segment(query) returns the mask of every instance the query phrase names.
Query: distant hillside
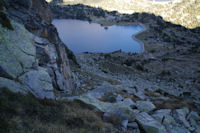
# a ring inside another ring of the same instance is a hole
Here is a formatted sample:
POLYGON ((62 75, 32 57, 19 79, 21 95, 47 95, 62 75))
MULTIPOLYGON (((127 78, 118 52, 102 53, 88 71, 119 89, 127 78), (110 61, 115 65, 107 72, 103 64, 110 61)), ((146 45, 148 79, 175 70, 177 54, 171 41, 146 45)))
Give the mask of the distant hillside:
MULTIPOLYGON (((61 4, 75 4, 80 3, 95 7, 99 7, 110 11, 116 10, 120 12, 121 13, 125 13, 144 12, 152 13, 156 15, 161 16, 165 19, 163 20, 169 21, 173 23, 182 25, 188 28, 195 28, 200 26, 200 1, 198 0, 175 0, 172 2, 154 2, 146 0, 58 0, 64 2, 61 4)), ((47 0, 50 1, 52 0, 47 0)))

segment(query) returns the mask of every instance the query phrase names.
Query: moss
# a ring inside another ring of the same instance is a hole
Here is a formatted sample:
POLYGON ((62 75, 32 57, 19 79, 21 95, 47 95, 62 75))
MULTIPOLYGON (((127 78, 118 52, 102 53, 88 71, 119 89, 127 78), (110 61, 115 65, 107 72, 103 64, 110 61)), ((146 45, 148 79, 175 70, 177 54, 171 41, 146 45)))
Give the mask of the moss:
POLYGON ((13 132, 28 133, 32 132, 43 133, 63 133, 67 131, 71 133, 75 133, 79 131, 82 132, 92 133, 111 132, 115 129, 111 126, 113 125, 103 122, 100 115, 91 111, 86 107, 83 106, 77 102, 64 102, 54 100, 50 100, 46 99, 42 100, 36 98, 30 94, 26 96, 21 94, 12 93, 5 88, 1 88, 0 91, 0 132, 3 133, 13 132))

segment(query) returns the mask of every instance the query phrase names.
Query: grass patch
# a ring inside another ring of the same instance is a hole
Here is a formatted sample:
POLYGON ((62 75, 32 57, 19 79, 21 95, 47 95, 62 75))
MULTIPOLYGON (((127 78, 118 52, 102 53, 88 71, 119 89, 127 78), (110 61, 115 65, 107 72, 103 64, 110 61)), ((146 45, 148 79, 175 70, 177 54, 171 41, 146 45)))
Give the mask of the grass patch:
POLYGON ((78 133, 94 133, 111 132, 116 129, 114 129, 111 124, 106 123, 102 121, 101 116, 98 114, 93 112, 87 108, 77 102, 64 102, 53 100, 46 100, 48 99, 41 100, 36 98, 30 94, 26 96, 19 94, 12 93, 5 88, 0 90, 0 133, 13 133, 17 132, 24 133, 78 133))
POLYGON ((192 100, 190 99, 175 98, 171 98, 167 100, 164 100, 160 99, 153 102, 157 108, 158 109, 173 109, 171 110, 175 109, 179 109, 185 107, 187 107, 191 109, 192 110, 198 111, 197 110, 192 100))
POLYGON ((128 94, 126 90, 118 90, 114 92, 118 94, 119 94, 124 98, 129 98, 133 100, 135 102, 141 100, 140 98, 133 94, 128 94))
POLYGON ((146 95, 150 97, 161 97, 162 95, 160 93, 151 91, 152 90, 146 90, 144 91, 145 95, 146 95))
POLYGON ((100 101, 113 103, 118 102, 116 100, 117 94, 116 94, 112 92, 108 92, 110 93, 106 93, 103 97, 99 98, 100 101))
POLYGON ((160 89, 155 92, 149 91, 150 90, 145 90, 145 95, 152 97, 158 97, 155 99, 150 99, 152 100, 154 105, 156 106, 157 110, 162 109, 172 109, 170 110, 179 109, 185 107, 190 108, 188 109, 193 110, 199 112, 198 107, 198 105, 195 105, 195 104, 191 98, 184 98, 178 97, 171 95, 166 92, 165 92, 160 89), (168 99, 159 99, 159 97, 168 97, 168 99))

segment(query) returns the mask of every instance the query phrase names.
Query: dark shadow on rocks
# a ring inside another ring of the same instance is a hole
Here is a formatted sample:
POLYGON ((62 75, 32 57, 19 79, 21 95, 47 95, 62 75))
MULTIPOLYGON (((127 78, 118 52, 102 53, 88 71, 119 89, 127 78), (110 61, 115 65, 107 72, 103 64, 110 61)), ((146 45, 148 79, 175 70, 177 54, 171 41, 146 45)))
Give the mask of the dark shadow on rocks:
POLYGON ((4 0, 1 0, 0 3, 0 25, 1 23, 3 27, 6 27, 11 30, 14 30, 11 24, 9 19, 6 14, 3 10, 5 9, 3 8, 7 8, 7 6, 4 0))

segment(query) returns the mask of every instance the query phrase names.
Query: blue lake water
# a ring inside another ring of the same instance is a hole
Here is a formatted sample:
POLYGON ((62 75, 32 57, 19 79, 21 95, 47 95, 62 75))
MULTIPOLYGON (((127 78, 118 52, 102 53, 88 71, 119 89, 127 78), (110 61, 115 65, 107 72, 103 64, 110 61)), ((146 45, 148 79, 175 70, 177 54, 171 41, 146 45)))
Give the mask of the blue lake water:
POLYGON ((99 24, 94 23, 90 23, 86 21, 67 19, 54 19, 52 23, 54 24, 57 29, 58 32, 61 39, 68 47, 70 49, 75 53, 88 52, 104 52, 102 53, 112 52, 120 49, 125 52, 128 52, 139 53, 143 51, 143 47, 139 41, 132 39, 132 35, 140 32, 144 29, 143 27, 139 25, 133 26, 116 26, 118 25, 109 26, 108 29, 107 29, 103 27, 99 24))

